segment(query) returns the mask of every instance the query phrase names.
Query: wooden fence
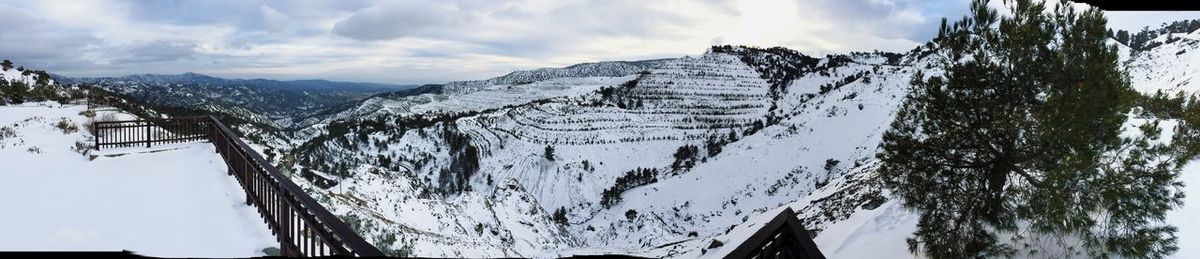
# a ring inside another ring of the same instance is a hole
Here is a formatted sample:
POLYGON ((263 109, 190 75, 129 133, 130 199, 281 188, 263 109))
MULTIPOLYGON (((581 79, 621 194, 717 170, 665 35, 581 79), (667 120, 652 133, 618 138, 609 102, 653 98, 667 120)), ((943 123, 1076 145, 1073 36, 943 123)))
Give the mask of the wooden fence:
POLYGON ((99 149, 107 147, 123 147, 142 146, 149 147, 156 144, 164 144, 190 142, 209 139, 209 117, 199 116, 197 117, 188 117, 167 119, 147 120, 101 121, 94 121, 92 127, 94 139, 94 145, 99 149))
POLYGON ((246 205, 255 205, 263 219, 280 243, 280 250, 283 256, 324 256, 329 255, 352 256, 383 256, 380 250, 368 243, 281 173, 235 135, 229 127, 212 115, 169 119, 95 122, 92 129, 97 149, 108 147, 148 146, 161 144, 208 140, 213 144, 228 166, 228 174, 236 178, 246 192, 246 205))

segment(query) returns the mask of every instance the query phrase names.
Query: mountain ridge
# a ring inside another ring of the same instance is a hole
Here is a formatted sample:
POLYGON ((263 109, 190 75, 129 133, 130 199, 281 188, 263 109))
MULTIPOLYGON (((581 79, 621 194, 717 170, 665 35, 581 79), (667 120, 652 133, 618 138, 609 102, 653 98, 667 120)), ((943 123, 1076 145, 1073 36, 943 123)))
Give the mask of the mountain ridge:
POLYGON ((232 79, 191 72, 187 72, 179 74, 136 74, 120 76, 100 77, 74 77, 52 74, 53 78, 65 84, 76 84, 97 83, 107 81, 130 81, 161 84, 204 83, 228 85, 245 84, 252 84, 270 87, 285 87, 300 88, 296 90, 333 90, 333 88, 345 88, 342 90, 401 90, 414 87, 414 85, 394 84, 360 82, 336 81, 321 79, 281 80, 259 78, 249 79, 232 79))

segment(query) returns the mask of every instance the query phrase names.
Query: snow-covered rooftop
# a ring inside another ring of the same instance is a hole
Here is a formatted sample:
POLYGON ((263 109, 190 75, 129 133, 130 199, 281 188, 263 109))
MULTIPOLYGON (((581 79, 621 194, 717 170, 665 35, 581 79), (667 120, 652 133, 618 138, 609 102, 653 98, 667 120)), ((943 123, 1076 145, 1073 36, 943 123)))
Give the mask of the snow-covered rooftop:
MULTIPOLYGON (((111 251, 128 250, 141 255, 179 257, 242 257, 262 255, 262 249, 279 245, 253 207, 244 204, 245 195, 234 178, 227 176, 224 163, 208 142, 158 146, 151 148, 106 149, 87 156, 75 151, 76 141, 85 143, 91 138, 84 125, 88 118, 80 114, 86 108, 78 105, 62 106, 55 103, 38 103, 13 106, 0 106, 0 206, 0 250, 111 251), (54 125, 64 118, 78 126, 78 131, 68 133, 54 125)), ((101 112, 100 117, 113 112, 101 112)), ((130 115, 112 115, 119 118, 130 115)))

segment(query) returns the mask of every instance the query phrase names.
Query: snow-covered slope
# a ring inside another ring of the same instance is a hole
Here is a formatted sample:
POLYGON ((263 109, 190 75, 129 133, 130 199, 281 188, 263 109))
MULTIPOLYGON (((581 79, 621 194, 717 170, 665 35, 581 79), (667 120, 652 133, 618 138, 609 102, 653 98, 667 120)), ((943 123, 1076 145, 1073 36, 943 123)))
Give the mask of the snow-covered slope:
POLYGON ((320 116, 308 120, 308 125, 380 115, 413 114, 427 113, 440 114, 460 113, 521 104, 537 100, 565 96, 576 96, 596 90, 600 87, 627 81, 635 74, 668 63, 671 59, 636 61, 613 61, 589 63, 583 63, 561 68, 541 68, 532 70, 516 71, 503 76, 482 80, 449 82, 441 85, 428 85, 412 89, 380 94, 354 104, 334 109, 338 111, 330 116, 320 116))
POLYGON ((663 240, 659 245, 640 244, 649 249, 646 255, 691 257, 702 256, 720 256, 720 251, 705 251, 715 240, 725 244, 736 244, 740 241, 723 236, 752 217, 767 212, 766 219, 778 213, 780 205, 797 203, 805 206, 796 206, 810 230, 820 231, 829 223, 846 216, 837 209, 873 208, 884 201, 871 186, 855 186, 851 195, 855 200, 835 205, 830 198, 853 178, 872 172, 875 147, 905 93, 912 73, 924 63, 913 59, 890 65, 877 59, 877 55, 860 54, 850 57, 852 62, 807 74, 793 81, 787 94, 782 97, 777 106, 796 108, 785 113, 781 121, 724 147, 721 153, 698 165, 684 176, 671 178, 625 193, 629 201, 619 211, 631 209, 660 218, 671 219, 665 223, 650 219, 632 224, 629 229, 619 232, 614 241, 641 240, 663 240), (822 93, 820 87, 823 83, 838 86, 822 93), (852 76, 858 78, 843 84, 832 84, 852 76), (653 227, 657 231, 646 231, 644 227, 653 227), (821 216, 839 216, 831 219, 821 216))
MULTIPOLYGON (((153 148, 107 149, 101 152, 88 151, 91 137, 84 125, 90 120, 82 114, 86 107, 77 105, 65 106, 49 102, 0 106, 0 166, 0 209, 0 250, 107 251, 127 250, 148 256, 193 257, 241 257, 262 255, 262 249, 279 245, 254 209, 243 204, 244 194, 234 179, 225 174, 225 164, 208 143, 178 144, 153 148), (59 122, 71 127, 58 127, 59 122)), ((132 115, 101 111, 96 118, 131 119, 132 115)))
POLYGON ((629 80, 633 77, 626 75, 614 77, 572 77, 556 78, 521 84, 501 84, 481 86, 471 91, 462 91, 454 93, 444 92, 445 86, 430 86, 430 90, 410 92, 406 91, 379 95, 367 99, 328 118, 323 118, 323 122, 382 115, 415 114, 431 113, 436 114, 444 114, 459 113, 527 103, 532 101, 563 96, 577 96, 594 91, 605 85, 610 85, 629 80))
POLYGON ((1128 69, 1132 85, 1139 91, 1152 94, 1161 91, 1171 96, 1180 93, 1187 95, 1200 94, 1200 30, 1189 33, 1176 33, 1163 35, 1150 41, 1164 43, 1150 49, 1126 54, 1124 65, 1128 69))
MULTIPOLYGON (((535 81, 527 84, 473 89, 467 93, 404 97, 363 109, 373 116, 332 120, 290 153, 309 157, 290 168, 325 186, 326 204, 367 224, 362 231, 381 246, 419 256, 554 256, 613 253, 675 257, 719 257, 755 228, 757 219, 768 219, 785 206, 797 210, 819 246, 830 257, 865 257, 908 254, 904 239, 915 229, 916 216, 888 198, 874 178, 876 147, 908 90, 910 80, 917 69, 929 74, 933 56, 925 46, 906 53, 855 53, 814 58, 778 49, 721 48, 696 56, 671 60, 643 73, 591 82, 580 78, 535 81), (537 90, 551 94, 524 99, 506 94, 507 90, 557 84, 572 91, 537 90)), ((1152 49, 1138 51, 1120 50, 1137 90, 1149 93, 1158 89, 1194 93, 1197 87, 1189 81, 1197 66, 1195 34, 1188 34, 1152 49)), ((1179 223, 1181 239, 1193 238, 1184 215, 1175 213, 1171 220, 1179 223)))
POLYGON ((657 60, 629 61, 612 61, 576 64, 571 66, 559 68, 542 68, 531 70, 517 71, 498 77, 485 80, 469 81, 456 81, 445 84, 447 94, 461 94, 491 88, 496 86, 517 85, 557 78, 586 77, 618 77, 637 73, 657 66, 662 63, 669 61, 669 59, 659 59, 657 60))
POLYGON ((1167 213, 1167 222, 1178 228, 1177 236, 1179 237, 1178 243, 1180 250, 1176 252, 1173 256, 1177 258, 1196 258, 1200 257, 1200 247, 1190 244, 1195 244, 1200 243, 1200 160, 1195 160, 1188 163, 1181 171, 1181 180, 1185 185, 1182 192, 1188 194, 1184 199, 1184 205, 1167 213))
POLYGON ((658 140, 686 140, 699 139, 711 134, 714 130, 749 126, 767 114, 767 84, 756 72, 732 55, 711 53, 697 58, 683 58, 665 64, 628 82, 615 86, 610 95, 599 94, 577 99, 520 107, 480 119, 479 130, 502 134, 536 144, 589 144, 635 142, 658 140))
MULTIPOLYGON (((9 68, 11 69, 0 70, 0 80, 5 80, 14 83, 18 82, 22 83, 26 85, 34 85, 37 80, 37 75, 31 70, 21 71, 14 68, 9 68)), ((56 83, 53 79, 47 80, 52 84, 56 83)))
MULTIPOLYGON (((362 222, 367 237, 398 254, 429 256, 558 256, 575 254, 626 253, 653 256, 678 256, 701 252, 713 239, 749 216, 804 198, 850 171, 863 171, 884 128, 903 95, 920 53, 914 51, 906 61, 883 53, 861 53, 814 58, 788 52, 744 49, 715 49, 699 56, 674 59, 646 72, 620 78, 558 78, 511 86, 511 88, 568 85, 569 93, 514 101, 507 86, 470 92, 391 109, 361 119, 336 121, 291 153, 297 157, 306 156, 290 168, 307 182, 328 187, 320 192, 327 205, 362 222), (841 163, 824 169, 830 159, 841 163)), ((883 202, 878 196, 863 202, 883 202)))
MULTIPOLYGON (((864 183, 863 178, 871 176, 871 166, 866 166, 863 171, 853 170, 841 179, 836 179, 830 184, 834 188, 825 188, 785 206, 801 212, 810 229, 821 230, 813 240, 826 256, 832 258, 876 258, 909 255, 905 241, 916 228, 917 216, 914 212, 903 209, 897 201, 889 200, 880 204, 862 201, 863 197, 870 197, 872 192, 878 192, 878 187, 864 183), (833 219, 830 224, 820 224, 822 219, 833 219), (819 214, 844 215, 831 217, 819 214)), ((1200 71, 1200 56, 1190 55, 1200 51, 1200 42, 1196 41, 1198 32, 1184 34, 1165 35, 1155 40, 1164 43, 1156 47, 1139 51, 1134 51, 1113 41, 1130 76, 1133 88, 1145 94, 1152 94, 1160 90, 1173 96, 1178 93, 1189 95, 1200 93, 1200 85, 1192 81, 1200 71)), ((1167 222, 1179 228, 1178 236, 1181 249, 1171 257, 1182 258, 1192 258, 1200 255, 1200 249, 1189 245, 1200 238, 1200 218, 1196 217, 1200 202, 1194 196, 1199 193, 1200 160, 1188 162, 1181 172, 1181 179, 1185 184, 1184 193, 1188 194, 1183 207, 1175 209, 1168 213, 1167 222)), ((713 239, 735 243, 744 238, 757 227, 784 208, 780 207, 755 217, 726 234, 713 239)), ((1159 125, 1165 129, 1161 139, 1170 139, 1172 128, 1179 123, 1172 120, 1165 120, 1159 125)), ((1127 131, 1133 131, 1134 126, 1147 121, 1131 114, 1126 126, 1127 131)), ((728 249, 715 251, 719 255, 728 249)))

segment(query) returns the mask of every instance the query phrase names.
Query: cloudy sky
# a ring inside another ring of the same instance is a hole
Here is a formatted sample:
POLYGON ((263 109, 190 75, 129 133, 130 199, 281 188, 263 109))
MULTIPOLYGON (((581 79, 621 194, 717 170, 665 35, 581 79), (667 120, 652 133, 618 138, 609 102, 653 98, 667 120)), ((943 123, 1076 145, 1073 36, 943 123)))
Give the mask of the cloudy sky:
MULTIPOLYGON (((323 1, 311 0, 111 0, 68 1, 48 0, 0 0, 0 58, 11 59, 17 64, 72 76, 109 76, 143 73, 171 73, 196 72, 232 78, 323 79, 393 83, 431 83, 498 76, 513 70, 562 66, 589 61, 649 59, 701 54, 709 46, 716 44, 741 44, 761 46, 784 46, 814 55, 861 50, 905 51, 933 37, 941 16, 960 17, 966 13, 969 0, 528 0, 506 1, 484 0, 323 1)), ((1135 13, 1112 14, 1113 23, 1132 29, 1178 18, 1200 18, 1200 13, 1135 13)))

